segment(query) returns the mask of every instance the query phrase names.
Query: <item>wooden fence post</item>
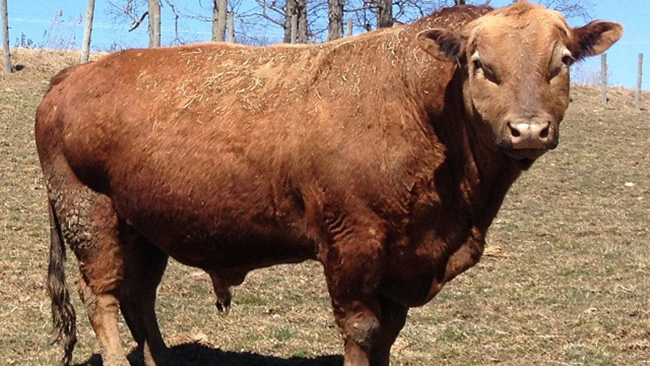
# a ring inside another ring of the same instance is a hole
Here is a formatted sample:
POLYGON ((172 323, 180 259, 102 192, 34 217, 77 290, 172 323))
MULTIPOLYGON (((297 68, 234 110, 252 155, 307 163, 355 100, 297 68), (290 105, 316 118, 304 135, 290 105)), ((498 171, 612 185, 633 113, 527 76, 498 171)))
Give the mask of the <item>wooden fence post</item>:
POLYGON ((232 12, 228 12, 227 15, 227 19, 228 37, 228 41, 231 43, 235 43, 235 36, 234 17, 234 13, 232 12))
POLYGON ((84 63, 89 61, 90 46, 91 42, 91 37, 93 22, 95 4, 95 0, 88 0, 87 12, 86 17, 84 32, 84 37, 82 47, 82 54, 80 60, 80 62, 84 63))
POLYGON ((298 17, 295 13, 291 18, 291 44, 296 44, 297 42, 297 35, 298 21, 298 17))
POLYGON ((607 55, 602 53, 601 58, 601 94, 602 102, 603 104, 607 104, 608 100, 607 95, 607 55))
POLYGON ((641 110, 642 85, 642 81, 643 59, 643 53, 638 54, 638 77, 637 81, 636 102, 636 107, 641 110))
POLYGON ((353 22, 351 18, 347 19, 347 25, 346 36, 352 36, 353 34, 353 22))
POLYGON ((161 11, 160 4, 158 0, 148 0, 148 6, 149 28, 149 48, 161 47, 161 11))
POLYGON ((2 26, 3 50, 3 59, 4 71, 8 73, 12 73, 12 67, 11 63, 9 42, 8 21, 8 17, 7 0, 0 0, 1 5, 0 9, 1 13, 2 21, 1 20, 2 26))

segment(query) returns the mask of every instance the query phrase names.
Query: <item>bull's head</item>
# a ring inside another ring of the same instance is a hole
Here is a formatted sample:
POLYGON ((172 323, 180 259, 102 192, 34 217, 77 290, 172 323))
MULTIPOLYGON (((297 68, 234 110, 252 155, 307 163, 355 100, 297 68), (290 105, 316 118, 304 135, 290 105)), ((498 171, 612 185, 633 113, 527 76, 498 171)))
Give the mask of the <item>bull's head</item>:
POLYGON ((425 30, 418 34, 416 41, 426 52, 437 58, 458 62, 463 76, 463 97, 467 113, 481 124, 477 127, 482 141, 488 148, 500 150, 515 161, 520 168, 527 169, 533 161, 547 151, 557 146, 559 137, 559 126, 569 102, 569 73, 571 64, 585 57, 600 54, 606 50, 620 38, 623 32, 622 26, 614 22, 595 21, 579 28, 569 28, 564 18, 557 12, 524 2, 518 2, 508 7, 493 11, 465 26, 461 33, 439 28, 425 30))

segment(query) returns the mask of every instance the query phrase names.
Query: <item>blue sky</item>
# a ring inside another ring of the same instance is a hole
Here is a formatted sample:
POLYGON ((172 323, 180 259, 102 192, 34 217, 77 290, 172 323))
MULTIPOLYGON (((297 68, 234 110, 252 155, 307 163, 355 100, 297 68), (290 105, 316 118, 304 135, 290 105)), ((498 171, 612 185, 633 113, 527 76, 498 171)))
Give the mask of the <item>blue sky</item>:
MULTIPOLYGON (((622 23, 626 29, 622 39, 608 51, 608 57, 611 85, 621 85, 631 88, 636 88, 637 78, 637 62, 639 53, 645 53, 643 89, 650 90, 650 0, 589 0, 593 7, 591 11, 594 18, 612 20, 622 23)), ((42 1, 37 7, 24 0, 8 0, 8 9, 10 29, 10 42, 13 47, 24 33, 25 41, 31 40, 38 46, 45 45, 51 48, 73 46, 79 48, 81 44, 87 0, 58 0, 42 1), (62 11, 62 16, 56 17, 58 11, 62 11), (60 23, 53 24, 55 16, 60 23)), ((118 21, 110 13, 111 7, 106 0, 96 0, 96 7, 92 50, 106 50, 114 43, 121 48, 130 47, 147 47, 146 21, 133 32, 127 32, 131 22, 124 20, 118 21)), ((180 25, 181 37, 189 42, 210 40, 210 24, 187 18, 181 18, 180 25)), ((577 65, 574 74, 580 79, 591 80, 599 76, 600 58, 592 58, 577 65)), ((174 2, 181 12, 199 14, 208 16, 212 13, 208 7, 211 1, 207 0, 200 1, 205 8, 200 7, 197 0, 184 1, 176 0, 174 2)), ((172 13, 167 5, 163 3, 162 36, 163 45, 169 44, 174 38, 172 13)), ((281 41, 281 31, 277 26, 256 30, 265 33, 270 41, 281 41)), ((497 7, 507 5, 512 0, 493 0, 492 5, 497 7)), ((586 22, 582 19, 568 19, 571 26, 580 26, 586 22)), ((246 0, 244 0, 241 10, 246 10, 246 0)), ((112 0, 117 4, 121 0, 112 0)))

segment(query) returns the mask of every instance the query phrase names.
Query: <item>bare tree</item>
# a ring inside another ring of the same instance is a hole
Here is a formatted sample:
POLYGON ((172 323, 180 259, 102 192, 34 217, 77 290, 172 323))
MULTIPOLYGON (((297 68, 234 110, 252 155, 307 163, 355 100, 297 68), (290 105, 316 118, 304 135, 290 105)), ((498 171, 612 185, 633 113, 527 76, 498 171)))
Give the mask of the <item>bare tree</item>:
POLYGON ((161 47, 161 28, 160 30, 161 22, 161 9, 159 0, 148 0, 149 31, 149 47, 161 47))
MULTIPOLYGON (((236 12, 236 20, 239 32, 237 36, 239 42, 260 45, 277 42, 272 35, 271 28, 278 27, 283 30, 283 42, 291 42, 291 32, 292 18, 296 15, 296 42, 301 43, 329 40, 341 37, 344 17, 352 18, 356 28, 370 30, 380 27, 406 23, 426 15, 439 8, 459 4, 469 4, 480 5, 489 4, 491 0, 266 0, 255 0, 256 7, 244 6, 239 10, 243 0, 202 0, 206 5, 200 13, 179 13, 173 5, 179 1, 171 0, 158 0, 163 5, 168 5, 176 16, 176 29, 180 18, 189 17, 210 23, 214 40, 221 40, 222 35, 229 30, 228 22, 220 23, 225 18, 220 9, 236 12)), ((113 12, 132 21, 133 30, 148 17, 147 5, 155 0, 107 0, 114 8, 113 12)), ((588 17, 589 0, 540 0, 544 5, 561 11, 568 17, 588 17)), ((177 31, 177 41, 183 43, 179 38, 177 31)))
POLYGON ((212 41, 219 42, 225 40, 227 20, 228 15, 227 8, 228 0, 213 0, 212 30, 212 41))
POLYGON ((91 40, 92 26, 93 21, 95 4, 95 0, 88 0, 88 5, 87 10, 85 27, 84 32, 84 36, 82 48, 82 53, 80 61, 83 62, 88 62, 89 58, 91 40))
MULTIPOLYGON (((407 23, 423 16, 430 14, 434 11, 443 7, 455 5, 490 5, 492 0, 393 0, 392 2, 385 0, 348 0, 346 3, 346 13, 350 15, 354 20, 355 26, 365 29, 368 31, 377 27, 388 26, 389 20, 387 12, 392 10, 392 18, 394 23, 401 24, 407 23), (387 5, 392 3, 392 7, 387 5)), ((540 3, 545 6, 562 12, 567 17, 578 17, 587 20, 591 17, 590 9, 592 5, 590 0, 539 0, 540 3)))
POLYGON ((545 6, 556 10, 568 17, 580 18, 583 20, 588 20, 592 18, 592 14, 590 10, 594 5, 588 0, 543 0, 539 2, 545 6))
POLYGON ((107 0, 109 7, 108 13, 113 16, 114 20, 122 20, 126 18, 132 22, 128 31, 130 32, 138 28, 147 17, 149 12, 145 10, 140 16, 139 12, 148 6, 148 0, 107 0))
POLYGON ((285 6, 284 33, 284 43, 291 43, 292 37, 291 38, 292 20, 293 16, 296 16, 297 20, 297 33, 295 36, 296 43, 307 43, 309 29, 308 25, 307 0, 287 0, 285 6))
POLYGON ((394 23, 392 8, 393 4, 392 0, 376 0, 377 8, 377 27, 380 28, 388 27, 392 27, 394 23))
POLYGON ((0 9, 2 18, 2 25, 3 47, 3 59, 4 71, 8 73, 12 73, 12 68, 10 54, 9 42, 8 19, 8 15, 7 0, 1 0, 1 5, 0 9))
POLYGON ((332 40, 340 38, 343 36, 343 20, 344 0, 328 0, 328 16, 329 20, 328 31, 328 36, 327 41, 332 40))
POLYGON ((307 0, 291 0, 295 3, 294 13, 297 17, 297 23, 298 21, 296 40, 297 43, 307 43, 308 39, 308 34, 309 30, 308 25, 307 0))
MULTIPOLYGON (((295 9, 296 5, 296 0, 287 0, 285 6, 284 13, 285 11, 284 28, 284 34, 283 43, 292 43, 292 18, 296 11, 295 9)), ((296 27, 297 30, 297 24, 296 27)))

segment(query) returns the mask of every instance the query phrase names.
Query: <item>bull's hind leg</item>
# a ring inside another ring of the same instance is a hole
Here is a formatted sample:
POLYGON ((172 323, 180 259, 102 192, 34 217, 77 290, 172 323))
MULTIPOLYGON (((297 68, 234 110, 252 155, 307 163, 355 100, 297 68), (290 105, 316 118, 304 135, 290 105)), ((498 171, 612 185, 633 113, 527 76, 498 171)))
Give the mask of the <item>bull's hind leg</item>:
POLYGON ((122 313, 138 345, 142 349, 146 366, 158 366, 168 363, 168 351, 160 332, 155 312, 155 304, 156 290, 166 267, 168 256, 150 243, 147 239, 138 234, 130 227, 122 224, 120 236, 122 240, 124 255, 124 277, 120 291, 120 304, 122 313))
POLYGON ((92 326, 102 347, 105 366, 125 366, 129 365, 120 341, 117 320, 119 287, 123 277, 123 257, 118 236, 118 218, 111 201, 107 196, 95 192, 80 184, 74 178, 66 179, 59 176, 58 179, 48 179, 50 194, 60 225, 62 235, 77 257, 80 268, 79 290, 92 326))

